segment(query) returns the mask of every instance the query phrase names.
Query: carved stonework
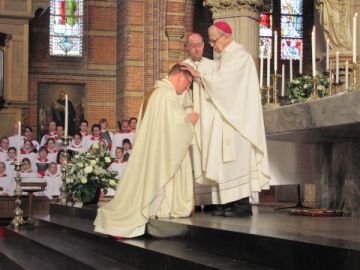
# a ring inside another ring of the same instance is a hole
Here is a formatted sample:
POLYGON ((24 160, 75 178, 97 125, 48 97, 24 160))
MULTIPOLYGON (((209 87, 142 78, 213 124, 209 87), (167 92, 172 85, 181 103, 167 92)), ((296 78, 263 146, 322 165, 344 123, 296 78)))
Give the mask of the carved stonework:
POLYGON ((211 9, 214 18, 221 17, 241 12, 244 13, 244 12, 249 14, 253 13, 254 14, 258 14, 264 9, 263 4, 263 0, 203 0, 203 4, 211 9))

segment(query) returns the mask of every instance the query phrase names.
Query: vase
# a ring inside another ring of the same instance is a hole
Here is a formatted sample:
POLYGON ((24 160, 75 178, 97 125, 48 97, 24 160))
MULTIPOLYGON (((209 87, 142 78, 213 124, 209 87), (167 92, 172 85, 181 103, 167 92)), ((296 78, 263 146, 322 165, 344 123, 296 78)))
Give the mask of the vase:
POLYGON ((96 188, 95 192, 93 192, 93 196, 88 196, 90 195, 85 196, 83 192, 81 195, 81 200, 84 206, 85 205, 95 205, 99 202, 101 190, 100 188, 96 188))

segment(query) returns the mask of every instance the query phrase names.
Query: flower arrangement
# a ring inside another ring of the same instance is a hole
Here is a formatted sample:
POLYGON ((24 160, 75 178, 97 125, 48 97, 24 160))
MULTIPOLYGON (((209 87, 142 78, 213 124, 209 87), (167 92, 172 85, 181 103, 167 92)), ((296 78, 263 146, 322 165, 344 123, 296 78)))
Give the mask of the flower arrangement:
POLYGON ((65 180, 65 191, 68 195, 73 196, 84 203, 88 203, 98 196, 101 188, 106 195, 107 192, 107 188, 116 188, 118 181, 115 177, 118 173, 107 170, 113 161, 109 151, 105 149, 101 149, 98 144, 94 144, 89 152, 77 154, 70 158, 69 162, 66 166, 67 173, 65 180))
MULTIPOLYGON (((309 98, 313 91, 313 79, 311 76, 307 75, 303 75, 288 83, 288 101, 291 105, 292 104, 305 101, 309 98)), ((330 83, 328 79, 327 78, 317 77, 316 91, 317 91, 319 97, 321 98, 327 95, 327 91, 330 83)))

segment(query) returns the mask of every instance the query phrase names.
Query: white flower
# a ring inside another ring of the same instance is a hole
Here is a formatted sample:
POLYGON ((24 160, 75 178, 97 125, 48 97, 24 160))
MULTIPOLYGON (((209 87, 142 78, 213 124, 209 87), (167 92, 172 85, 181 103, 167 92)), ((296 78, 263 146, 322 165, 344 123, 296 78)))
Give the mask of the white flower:
POLYGON ((81 162, 78 162, 77 165, 78 167, 83 168, 84 166, 85 165, 81 162))
POLYGON ((94 149, 99 149, 99 144, 98 143, 94 143, 91 147, 94 149))
POLYGON ((91 165, 95 165, 96 164, 96 160, 92 159, 91 158, 90 163, 91 165))
POLYGON ((84 172, 88 174, 92 172, 93 171, 93 167, 92 166, 88 166, 84 168, 84 172))
POLYGON ((83 184, 86 184, 87 182, 87 177, 84 176, 80 178, 80 182, 83 184))
POLYGON ((308 87, 307 83, 306 85, 305 83, 303 86, 304 89, 307 89, 308 87))
POLYGON ((114 187, 115 186, 117 185, 116 181, 114 179, 110 179, 109 181, 109 185, 114 187))
POLYGON ((67 184, 72 183, 73 183, 73 179, 71 178, 66 178, 66 182, 67 184))
POLYGON ((104 160, 105 160, 106 163, 111 163, 111 158, 107 156, 106 156, 104 160))
POLYGON ((323 90, 325 88, 321 85, 318 85, 317 88, 317 90, 323 90))

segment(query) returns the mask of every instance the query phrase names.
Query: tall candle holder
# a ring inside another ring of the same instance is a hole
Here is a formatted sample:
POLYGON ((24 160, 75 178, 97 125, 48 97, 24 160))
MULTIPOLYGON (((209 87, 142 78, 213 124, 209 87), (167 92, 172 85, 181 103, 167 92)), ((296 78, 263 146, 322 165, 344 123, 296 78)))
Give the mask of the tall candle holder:
POLYGON ((68 149, 67 149, 71 140, 72 140, 72 137, 68 136, 65 136, 61 138, 63 141, 64 152, 63 157, 63 165, 61 171, 62 169, 62 185, 60 189, 60 193, 59 200, 58 200, 60 204, 65 205, 67 204, 67 192, 66 188, 67 170, 67 165, 69 158, 68 149))
POLYGON ((313 89, 312 93, 309 98, 309 100, 315 100, 319 98, 317 90, 317 77, 313 77, 312 81, 313 85, 313 89))
POLYGON ((356 91, 357 83, 357 63, 352 63, 350 66, 350 71, 352 74, 352 78, 353 80, 352 85, 350 89, 352 90, 350 91, 356 91))
POLYGON ((266 104, 264 105, 264 109, 267 110, 272 108, 272 104, 270 102, 270 92, 272 88, 271 86, 267 86, 265 87, 266 91, 266 104))
POLYGON ((272 75, 273 83, 273 103, 272 105, 275 109, 275 107, 279 107, 280 106, 278 100, 278 90, 277 83, 279 78, 281 78, 281 75, 275 73, 272 75))
POLYGON ((15 180, 16 183, 15 192, 16 197, 15 202, 14 218, 12 219, 11 223, 14 227, 16 229, 20 226, 25 224, 25 220, 23 218, 23 211, 21 208, 21 197, 22 193, 21 186, 21 178, 20 174, 21 168, 21 163, 20 163, 17 162, 12 164, 15 166, 16 175, 15 180))
POLYGON ((334 95, 333 94, 333 70, 331 69, 329 69, 323 72, 324 76, 328 77, 329 85, 327 92, 328 96, 334 95))

